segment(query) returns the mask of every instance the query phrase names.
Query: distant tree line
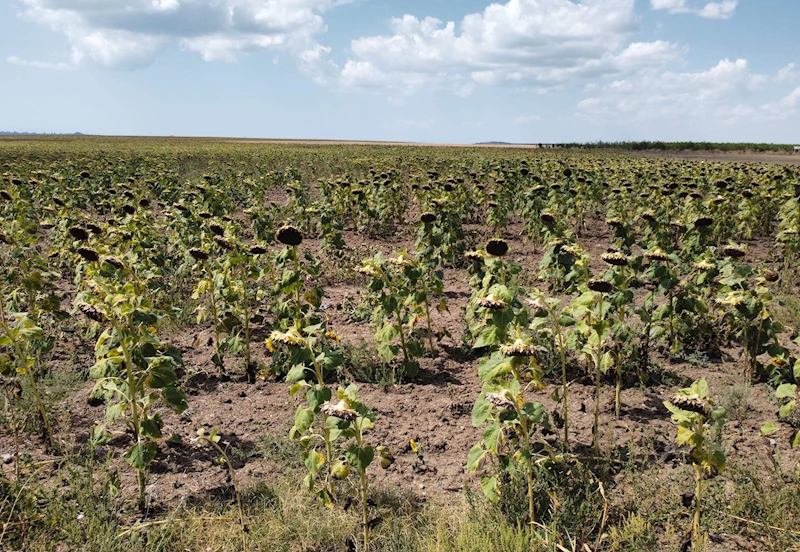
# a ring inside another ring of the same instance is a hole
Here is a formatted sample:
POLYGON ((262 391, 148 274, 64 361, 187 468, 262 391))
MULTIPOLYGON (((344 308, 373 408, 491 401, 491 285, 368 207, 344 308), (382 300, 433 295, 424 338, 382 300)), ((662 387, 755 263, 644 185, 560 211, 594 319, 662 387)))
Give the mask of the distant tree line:
POLYGON ((661 151, 709 151, 732 152, 738 151, 765 152, 793 152, 793 145, 787 144, 759 143, 727 143, 686 141, 676 142, 650 141, 616 141, 612 142, 599 141, 588 143, 571 143, 559 144, 560 148, 599 149, 634 151, 646 151, 650 150, 661 151))

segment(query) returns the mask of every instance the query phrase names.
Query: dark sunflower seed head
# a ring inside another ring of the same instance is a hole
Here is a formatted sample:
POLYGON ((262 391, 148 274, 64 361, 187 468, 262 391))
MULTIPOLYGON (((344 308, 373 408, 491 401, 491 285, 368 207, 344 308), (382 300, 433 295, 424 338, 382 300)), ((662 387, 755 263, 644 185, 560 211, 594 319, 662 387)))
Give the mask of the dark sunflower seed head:
POLYGON ((744 257, 746 253, 743 247, 733 244, 723 246, 722 251, 723 255, 734 258, 739 258, 744 257))
POLYGON ((505 240, 498 238, 493 238, 487 242, 485 249, 491 255, 499 257, 505 255, 508 251, 509 247, 507 242, 505 240))
POLYGON ((89 234, 86 229, 77 226, 73 226, 68 229, 70 235, 77 240, 82 241, 87 241, 89 237, 89 234))
POLYGON ((105 319, 104 315, 97 309, 91 305, 84 303, 79 303, 78 308, 86 317, 97 322, 102 323, 105 319))
POLYGON ((426 223, 424 224, 429 224, 433 223, 436 219, 436 214, 432 212, 427 212, 422 214, 420 218, 421 222, 426 223))
POLYGON ((90 262, 95 262, 99 260, 99 256, 98 252, 92 249, 84 247, 80 247, 82 248, 78 248, 77 252, 81 257, 90 262))
POLYGON ((587 287, 591 290, 597 292, 604 293, 608 293, 612 291, 613 287, 611 283, 603 279, 598 278, 594 279, 590 279, 587 283, 587 287))
POLYGON ((203 261, 207 260, 209 256, 207 252, 201 249, 197 248, 190 248, 189 251, 190 256, 197 261, 203 261))
POLYGON ((214 223, 213 223, 209 225, 209 229, 217 236, 223 236, 224 234, 224 227, 218 224, 214 223))
POLYGON ((299 246, 303 238, 301 232, 295 226, 287 225, 279 229, 276 236, 278 241, 289 246, 299 246))
POLYGON ((250 249, 250 254, 253 255, 261 255, 266 253, 267 249, 262 246, 258 245, 252 245, 250 249))
POLYGON ((623 253, 619 252, 608 252, 601 255, 601 259, 608 264, 615 266, 624 266, 628 265, 628 259, 623 253))
POLYGON ((223 249, 229 251, 234 249, 233 244, 229 241, 222 237, 217 235, 213 239, 216 244, 223 249))
POLYGON ((670 402, 676 407, 682 410, 696 413, 706 415, 711 411, 710 406, 705 401, 693 396, 689 396, 675 395, 670 402))
POLYGON ((105 257, 104 259, 104 263, 106 263, 112 266, 118 270, 122 270, 124 268, 124 264, 119 258, 115 257, 105 257))

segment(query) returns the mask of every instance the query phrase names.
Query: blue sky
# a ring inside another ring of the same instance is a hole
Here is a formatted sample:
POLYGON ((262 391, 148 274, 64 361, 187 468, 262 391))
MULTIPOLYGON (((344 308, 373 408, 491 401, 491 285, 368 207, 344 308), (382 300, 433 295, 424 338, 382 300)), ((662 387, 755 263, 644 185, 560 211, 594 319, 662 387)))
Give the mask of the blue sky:
POLYGON ((800 143, 800 0, 511 0, 495 3, 473 0, 3 0, 0 9, 0 130, 137 135, 170 135, 385 140, 460 143, 483 141, 540 142, 615 140, 695 140, 800 143))

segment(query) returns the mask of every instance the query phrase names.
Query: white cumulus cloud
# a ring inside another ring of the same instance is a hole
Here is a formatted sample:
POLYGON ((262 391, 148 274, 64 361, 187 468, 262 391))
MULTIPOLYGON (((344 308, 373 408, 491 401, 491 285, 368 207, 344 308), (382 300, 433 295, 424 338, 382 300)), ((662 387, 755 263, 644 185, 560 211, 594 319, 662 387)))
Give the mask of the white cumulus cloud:
POLYGON ((639 68, 663 64, 680 58, 685 50, 676 44, 664 41, 629 43, 629 37, 638 28, 634 0, 509 0, 504 4, 491 4, 481 12, 466 15, 459 23, 409 15, 390 20, 390 34, 358 38, 351 43, 352 56, 343 67, 340 77, 342 87, 354 89, 386 88, 397 94, 411 94, 424 89, 445 88, 468 93, 474 85, 506 85, 548 90, 564 85, 584 82, 603 77, 624 75, 639 68))
POLYGON ((673 14, 694 14, 704 18, 715 19, 728 19, 733 16, 738 5, 738 0, 707 1, 687 0, 650 0, 651 6, 653 10, 665 10, 673 14))
POLYGON ((624 79, 614 81, 593 91, 593 95, 578 103, 579 114, 593 119, 620 122, 671 120, 709 120, 732 123, 742 119, 765 120, 797 115, 800 110, 800 87, 775 102, 764 103, 764 96, 779 93, 780 84, 786 82, 793 69, 793 65, 789 65, 774 75, 764 75, 753 71, 746 59, 729 60, 725 59, 707 70, 694 72, 673 72, 645 71, 624 79))
MULTIPOLYGON (((242 54, 265 50, 286 52, 296 57, 304 68, 313 73, 328 70, 327 48, 318 43, 317 36, 327 29, 322 16, 327 10, 351 0, 21 0, 24 9, 21 15, 29 20, 49 27, 67 36, 71 49, 69 58, 72 65, 92 64, 108 68, 137 68, 149 64, 165 46, 176 44, 185 50, 195 52, 207 61, 232 61, 242 54)), ((53 64, 45 62, 26 62, 15 57, 17 62, 46 67, 53 64)))

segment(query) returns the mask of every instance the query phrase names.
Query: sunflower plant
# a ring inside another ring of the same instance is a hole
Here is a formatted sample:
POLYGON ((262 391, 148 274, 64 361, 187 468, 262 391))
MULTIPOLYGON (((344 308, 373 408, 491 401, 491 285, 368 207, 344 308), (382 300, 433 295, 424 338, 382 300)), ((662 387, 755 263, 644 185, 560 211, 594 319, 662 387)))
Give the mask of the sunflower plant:
MULTIPOLYGON (((472 473, 477 471, 487 456, 496 457, 500 470, 521 470, 524 474, 527 486, 529 521, 532 525, 536 520, 534 497, 534 481, 536 454, 533 448, 534 433, 539 428, 549 430, 549 422, 545 407, 540 403, 526 400, 524 391, 543 389, 542 371, 535 357, 537 349, 529 337, 517 330, 514 339, 503 345, 494 353, 482 360, 478 371, 484 386, 472 409, 472 422, 475 427, 485 426, 482 440, 470 450, 467 462, 468 471, 472 473)), ((481 486, 487 498, 494 502, 500 500, 499 479, 498 474, 482 476, 481 486)))
POLYGON ((130 264, 120 258, 107 257, 101 262, 96 252, 92 257, 87 250, 86 255, 94 259, 87 262, 83 272, 85 279, 76 300, 77 309, 103 329, 95 345, 95 363, 90 370, 90 375, 96 382, 90 396, 90 404, 106 404, 105 421, 99 423, 92 429, 92 441, 96 444, 106 443, 112 438, 107 428, 120 421, 131 431, 133 444, 124 453, 125 460, 136 470, 139 490, 138 505, 144 511, 146 504, 146 470, 157 454, 157 445, 162 436, 163 420, 160 414, 151 412, 159 402, 179 413, 188 407, 184 393, 179 387, 176 369, 182 366, 181 355, 177 349, 161 341, 157 332, 159 318, 145 292, 145 282, 139 279, 130 264))
POLYGON ((705 538, 701 532, 701 503, 704 479, 721 473, 725 467, 725 453, 711 438, 712 426, 723 424, 726 413, 724 408, 717 407, 709 395, 709 388, 706 379, 702 378, 693 383, 689 388, 679 390, 670 401, 665 401, 664 405, 671 413, 671 419, 677 428, 676 442, 680 447, 684 447, 687 460, 692 463, 694 470, 695 487, 694 494, 694 508, 692 526, 692 546, 695 551, 705 550, 705 538))
POLYGON ((393 365, 396 376, 413 378, 417 376, 420 367, 417 359, 424 354, 424 341, 415 329, 417 322, 426 320, 430 329, 430 313, 428 289, 425 283, 425 268, 413 257, 404 250, 395 256, 387 258, 379 254, 363 261, 357 271, 368 277, 368 289, 376 305, 373 318, 378 324, 378 329, 375 335, 379 353, 386 362, 393 363, 399 358, 398 365, 393 365))

